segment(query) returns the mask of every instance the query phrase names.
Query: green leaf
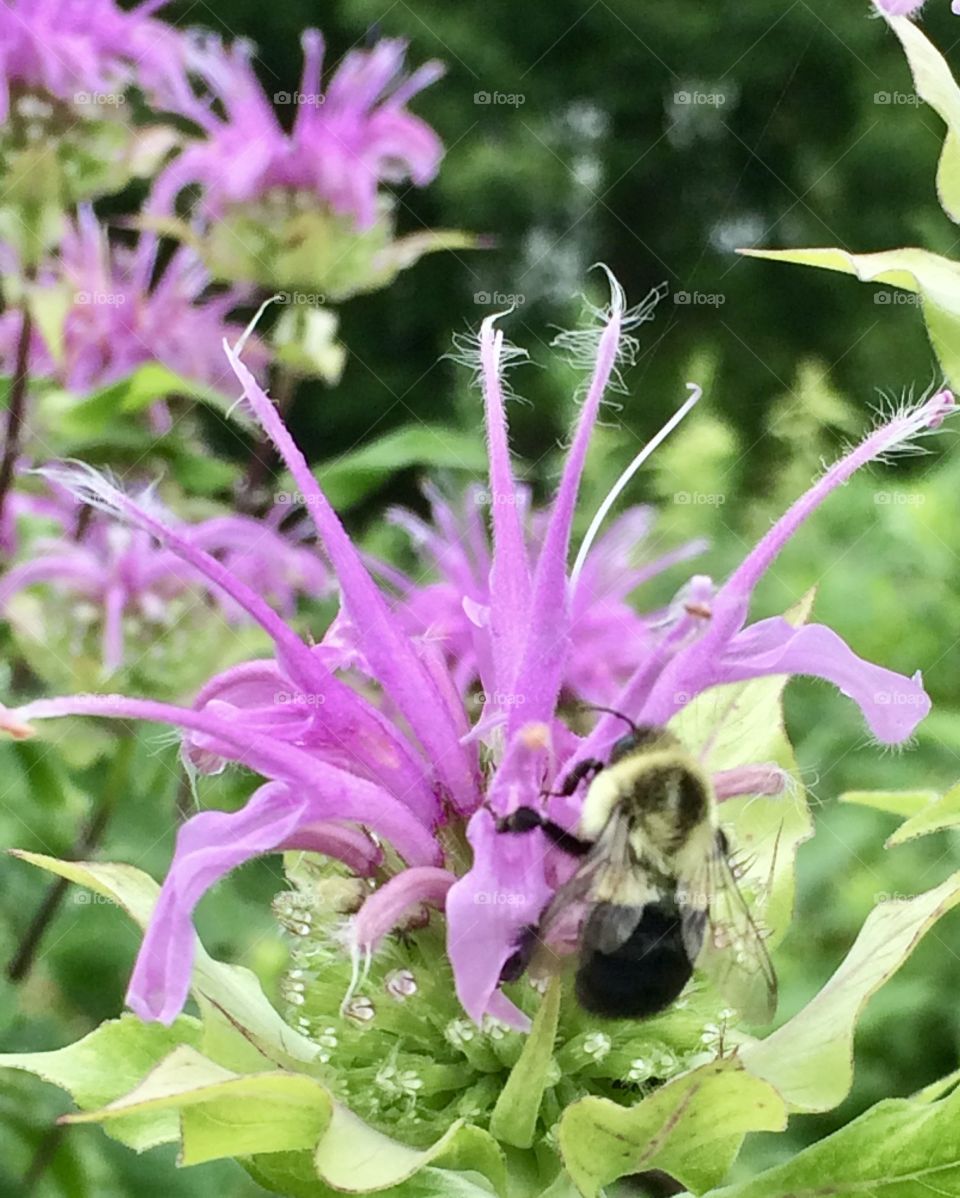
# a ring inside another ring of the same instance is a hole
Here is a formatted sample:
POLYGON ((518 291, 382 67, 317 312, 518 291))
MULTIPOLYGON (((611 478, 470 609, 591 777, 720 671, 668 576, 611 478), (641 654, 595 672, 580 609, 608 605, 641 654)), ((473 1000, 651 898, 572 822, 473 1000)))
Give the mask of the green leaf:
POLYGON ((306 1075, 279 1071, 242 1075, 226 1070, 189 1046, 181 1046, 154 1067, 133 1090, 98 1109, 64 1117, 64 1123, 105 1123, 135 1115, 150 1115, 160 1112, 176 1112, 180 1117, 182 1138, 181 1163, 187 1166, 231 1156, 301 1149, 314 1145, 330 1123, 333 1105, 325 1086, 306 1075))
MULTIPOLYGON (((343 1192, 325 1185, 317 1179, 310 1152, 280 1153, 244 1159, 240 1162, 250 1175, 264 1188, 287 1198, 337 1198, 343 1192)), ((412 1177, 398 1185, 376 1191, 377 1198, 489 1198, 492 1191, 477 1174, 470 1175, 428 1166, 412 1177)))
POLYGON ((932 345, 949 380, 955 387, 960 385, 960 264, 922 249, 909 247, 875 253, 855 254, 833 247, 820 249, 774 250, 742 249, 739 253, 749 256, 818 267, 852 275, 865 282, 884 283, 922 296, 923 314, 932 345))
POLYGON ((36 284, 27 286, 26 297, 32 319, 53 359, 58 364, 62 363, 64 350, 63 337, 65 320, 74 302, 74 289, 67 284, 60 282, 46 285, 36 284))
POLYGON ((935 889, 909 899, 895 899, 879 904, 868 917, 846 959, 822 989, 798 1014, 767 1038, 744 1046, 739 1056, 750 1073, 771 1082, 793 1110, 809 1112, 829 1110, 838 1104, 850 1090, 853 1076, 853 1039, 856 1022, 869 997, 902 965, 926 931, 960 900, 960 872, 935 889))
POLYGON ((483 473, 486 467, 486 454, 481 436, 441 426, 414 425, 395 430, 354 452, 317 467, 317 476, 332 505, 340 510, 358 502, 398 470, 416 466, 459 469, 472 474, 483 473))
MULTIPOLYGON (((60 1049, 44 1052, 3 1054, 0 1058, 0 1067, 27 1071, 66 1090, 82 1109, 96 1108, 112 1101, 137 1084, 143 1076, 178 1046, 197 1044, 201 1033, 197 1021, 183 1016, 169 1028, 156 1024, 146 1024, 126 1013, 118 1019, 105 1023, 77 1042, 60 1049)), ((175 1113, 167 1111, 131 1113, 114 1121, 109 1129, 112 1136, 138 1151, 179 1139, 179 1122, 175 1113)))
POLYGON ((930 790, 915 790, 913 791, 852 791, 842 794, 839 798, 840 802, 865 806, 907 819, 923 810, 939 797, 938 792, 930 790))
POLYGON ((64 393, 59 415, 63 433, 72 437, 88 437, 102 433, 120 416, 138 413, 157 401, 175 395, 201 401, 242 424, 249 423, 235 403, 235 396, 223 393, 202 382, 181 376, 159 362, 153 361, 139 366, 131 374, 80 399, 64 393))
POLYGON ((804 1150, 784 1164, 764 1172, 749 1181, 711 1192, 711 1198, 840 1198, 844 1195, 865 1195, 871 1198, 954 1198, 960 1194, 960 1141, 956 1131, 960 1114, 960 1091, 940 1101, 928 1104, 907 1099, 884 1100, 840 1130, 804 1150))
POLYGON ((553 977, 537 1012, 531 1031, 498 1099, 491 1116, 490 1130, 497 1139, 521 1149, 533 1146, 541 1103, 552 1063, 558 1023, 562 990, 560 978, 553 977))
POLYGON ((905 822, 886 840, 886 847, 894 847, 916 837, 960 825, 960 783, 942 795, 935 791, 871 792, 849 792, 841 796, 841 801, 868 806, 903 817, 905 822))
POLYGON ((890 837, 887 842, 887 847, 893 847, 911 839, 960 824, 960 785, 956 785, 929 805, 904 822, 890 837))
POLYGON ((786 1126, 786 1111, 774 1088, 747 1073, 735 1056, 711 1062, 671 1081, 632 1107, 624 1107, 608 1099, 588 1096, 568 1106, 560 1120, 557 1135, 563 1163, 583 1194, 595 1198, 602 1187, 626 1175, 656 1169, 669 1173, 695 1194, 719 1183, 732 1165, 747 1131, 779 1131, 786 1126))
MULTIPOLYGON (((209 1017, 215 1015, 239 1036, 247 1040, 256 1051, 275 1064, 302 1070, 317 1058, 318 1046, 285 1023, 266 998, 255 975, 243 967, 221 963, 211 958, 197 942, 191 987, 197 998, 205 1000, 204 1013, 209 1017)), ((39 854, 15 851, 14 856, 90 889, 116 903, 142 928, 146 927, 160 888, 148 875, 128 865, 84 862, 67 862, 39 854)))
POLYGON ((887 15, 878 5, 877 9, 885 19, 900 41, 907 58, 919 97, 931 106, 948 127, 937 170, 937 193, 944 212, 955 222, 960 222, 960 99, 960 91, 944 58, 916 24, 907 18, 887 15))
POLYGON ((391 1188, 407 1181, 430 1165, 446 1167, 453 1171, 477 1173, 488 1179, 498 1194, 505 1193, 506 1180, 504 1156, 492 1136, 482 1129, 456 1121, 439 1141, 426 1150, 413 1149, 373 1129, 350 1111, 335 1105, 331 1122, 316 1151, 315 1166, 321 1180, 337 1191, 363 1193, 391 1188))

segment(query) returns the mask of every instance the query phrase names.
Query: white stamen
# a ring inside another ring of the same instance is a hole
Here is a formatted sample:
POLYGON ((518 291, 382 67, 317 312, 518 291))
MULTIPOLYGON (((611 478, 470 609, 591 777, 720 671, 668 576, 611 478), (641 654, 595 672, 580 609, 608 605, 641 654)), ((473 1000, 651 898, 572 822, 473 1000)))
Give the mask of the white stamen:
POLYGON ((640 467, 695 406, 703 394, 702 389, 696 383, 688 383, 687 388, 690 393, 686 401, 674 415, 634 458, 620 476, 604 500, 594 517, 583 539, 572 570, 570 579, 571 591, 575 588, 589 551, 603 522, 622 492, 640 467))
POLYGON ((267 308, 273 304, 283 300, 283 294, 277 293, 263 301, 256 313, 246 327, 244 331, 233 346, 233 351, 238 359, 241 355, 246 344, 267 308))

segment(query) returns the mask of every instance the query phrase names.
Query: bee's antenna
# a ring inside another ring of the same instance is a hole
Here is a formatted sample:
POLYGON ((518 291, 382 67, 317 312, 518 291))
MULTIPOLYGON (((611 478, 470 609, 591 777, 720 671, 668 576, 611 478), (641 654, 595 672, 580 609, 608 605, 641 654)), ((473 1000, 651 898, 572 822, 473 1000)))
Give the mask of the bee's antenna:
POLYGON ((586 710, 610 714, 627 723, 635 734, 639 734, 639 728, 635 721, 630 717, 612 708, 600 705, 582 703, 578 703, 577 706, 580 710, 586 710))

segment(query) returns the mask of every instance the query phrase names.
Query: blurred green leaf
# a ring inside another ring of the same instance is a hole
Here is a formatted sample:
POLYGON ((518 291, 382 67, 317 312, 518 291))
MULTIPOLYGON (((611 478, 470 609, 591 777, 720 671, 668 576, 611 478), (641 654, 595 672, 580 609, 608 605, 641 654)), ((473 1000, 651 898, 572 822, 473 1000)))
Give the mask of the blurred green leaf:
POLYGON ((487 466, 486 452, 481 436, 441 426, 411 425, 392 432, 353 452, 316 467, 315 472, 331 504, 339 510, 352 506, 369 494, 399 470, 415 466, 462 470, 471 474, 485 474, 487 466))

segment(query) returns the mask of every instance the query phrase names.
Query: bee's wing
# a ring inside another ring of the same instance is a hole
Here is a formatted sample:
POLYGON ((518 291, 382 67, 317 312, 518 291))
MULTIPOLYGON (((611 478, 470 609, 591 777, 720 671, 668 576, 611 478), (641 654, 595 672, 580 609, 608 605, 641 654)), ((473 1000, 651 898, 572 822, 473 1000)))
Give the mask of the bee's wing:
POLYGON ((681 906, 684 943, 691 960, 710 977, 726 1000, 750 1022, 765 1023, 771 1020, 776 1009, 777 997, 776 977, 760 932, 740 891, 720 835, 695 876, 683 879, 677 896, 681 906))
POLYGON ((644 904, 653 896, 638 867, 630 843, 628 822, 613 816, 572 878, 558 890, 541 916, 539 930, 542 939, 546 939, 571 907, 577 904, 603 905, 599 914, 592 922, 590 948, 603 953, 613 952, 624 944, 636 929, 642 915, 644 904))

